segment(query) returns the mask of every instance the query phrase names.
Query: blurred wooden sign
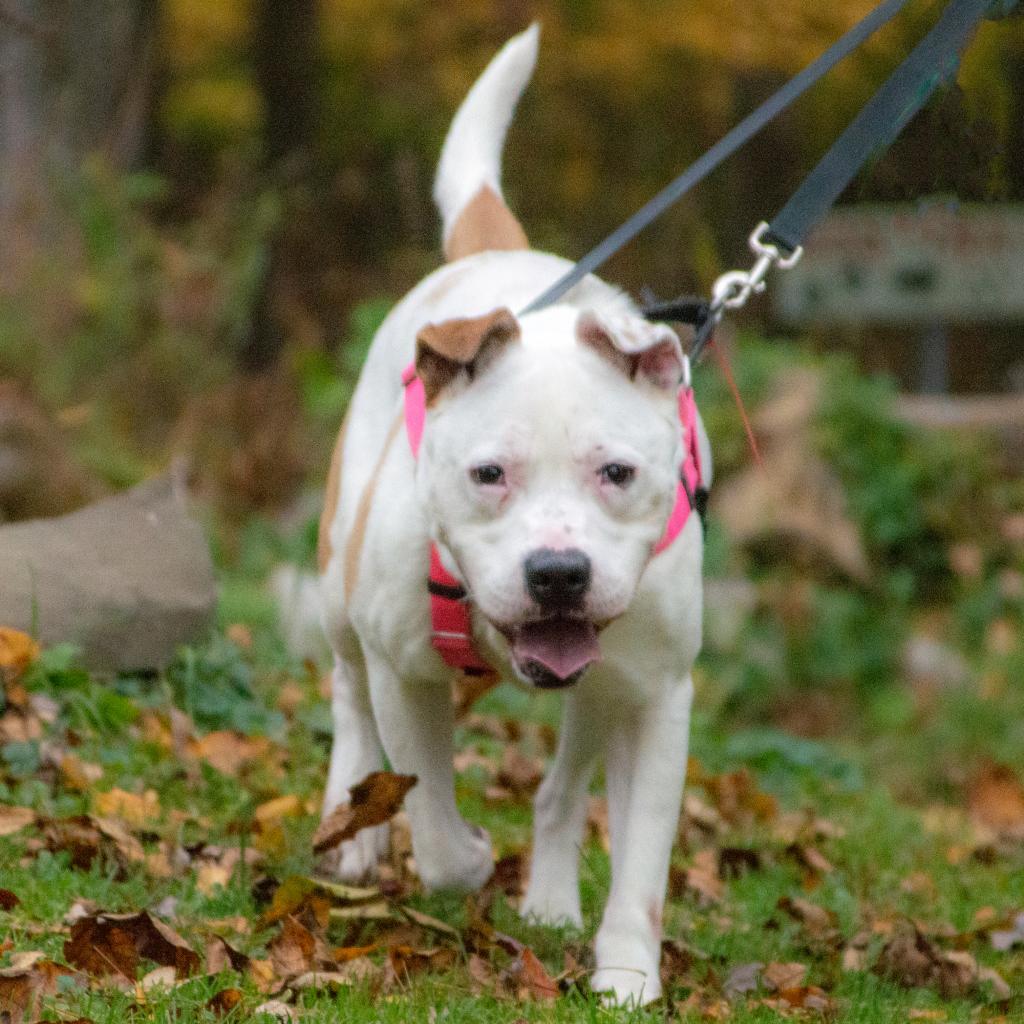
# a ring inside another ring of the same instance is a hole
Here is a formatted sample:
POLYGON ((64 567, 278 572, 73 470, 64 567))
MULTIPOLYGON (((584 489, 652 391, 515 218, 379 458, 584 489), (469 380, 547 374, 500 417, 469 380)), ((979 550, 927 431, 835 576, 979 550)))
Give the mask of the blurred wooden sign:
POLYGON ((810 237, 803 260, 792 269, 778 274, 769 285, 776 298, 776 312, 782 319, 796 323, 922 323, 1024 320, 1024 205, 935 203, 927 205, 875 205, 838 208, 810 237))

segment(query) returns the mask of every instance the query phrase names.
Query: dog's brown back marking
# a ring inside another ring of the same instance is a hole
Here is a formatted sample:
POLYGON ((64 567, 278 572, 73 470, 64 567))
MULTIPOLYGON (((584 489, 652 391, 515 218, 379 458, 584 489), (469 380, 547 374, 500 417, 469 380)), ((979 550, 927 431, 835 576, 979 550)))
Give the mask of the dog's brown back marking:
POLYGON ((343 451, 349 419, 349 411, 346 411, 333 452, 325 488, 324 505, 319 524, 317 551, 318 568, 323 574, 332 555, 332 546, 330 538, 330 530, 340 498, 340 491, 342 479, 342 463, 343 451))
POLYGON ((521 250, 530 248, 527 237, 521 225, 498 194, 485 184, 461 211, 453 226, 445 245, 445 258, 451 262, 479 252, 494 250, 521 250))
POLYGON ((362 551, 365 539, 367 524, 380 474, 391 446, 404 423, 404 414, 399 414, 392 426, 385 441, 372 474, 361 496, 353 526, 346 543, 345 554, 344 579, 345 603, 349 603, 354 592, 358 579, 362 551))

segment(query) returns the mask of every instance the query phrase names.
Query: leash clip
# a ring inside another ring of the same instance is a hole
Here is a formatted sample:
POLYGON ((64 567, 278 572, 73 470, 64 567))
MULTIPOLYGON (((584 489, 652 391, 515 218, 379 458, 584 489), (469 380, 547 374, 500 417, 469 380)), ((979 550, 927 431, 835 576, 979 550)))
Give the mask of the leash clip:
POLYGON ((786 257, 778 246, 766 240, 770 229, 768 223, 762 221, 749 236, 749 245, 757 260, 749 271, 732 270, 722 275, 716 280, 713 289, 712 314, 719 319, 725 309, 741 309, 753 294, 759 294, 765 292, 767 275, 772 268, 789 269, 799 261, 803 253, 803 247, 799 246, 786 257))

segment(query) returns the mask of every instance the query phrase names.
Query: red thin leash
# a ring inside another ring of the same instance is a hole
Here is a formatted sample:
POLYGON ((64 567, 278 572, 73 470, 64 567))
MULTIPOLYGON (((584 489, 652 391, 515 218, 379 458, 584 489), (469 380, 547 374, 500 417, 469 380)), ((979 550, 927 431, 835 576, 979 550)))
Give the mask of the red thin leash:
POLYGON ((739 413, 750 449, 756 464, 762 472, 766 470, 752 426, 737 386, 727 357, 713 339, 708 343, 708 347, 714 356, 725 379, 739 413))

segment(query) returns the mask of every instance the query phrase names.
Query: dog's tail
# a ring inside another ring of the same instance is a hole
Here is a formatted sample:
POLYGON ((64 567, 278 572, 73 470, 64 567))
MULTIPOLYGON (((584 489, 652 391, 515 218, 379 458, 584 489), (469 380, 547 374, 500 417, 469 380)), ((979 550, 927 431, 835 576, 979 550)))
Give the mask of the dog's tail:
POLYGON ((442 149, 434 187, 434 197, 442 216, 445 257, 450 261, 484 250, 529 248, 528 240, 521 226, 504 202, 500 187, 501 157, 505 136, 516 105, 532 74, 537 56, 539 26, 535 22, 527 30, 511 39, 492 60, 473 86, 455 116, 442 149))

